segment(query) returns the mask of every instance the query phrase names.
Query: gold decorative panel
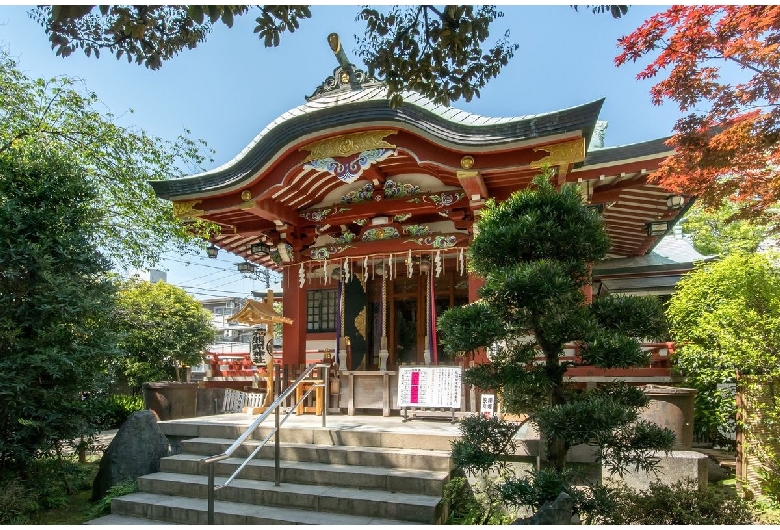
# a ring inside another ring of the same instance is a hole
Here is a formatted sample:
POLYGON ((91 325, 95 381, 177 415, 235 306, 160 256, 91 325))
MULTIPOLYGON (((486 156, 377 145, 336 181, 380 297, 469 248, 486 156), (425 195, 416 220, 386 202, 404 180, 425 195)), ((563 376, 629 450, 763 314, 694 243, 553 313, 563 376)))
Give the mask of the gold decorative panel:
POLYGON ((365 340, 366 340, 366 307, 364 307, 355 319, 355 326, 359 335, 365 340))
POLYGON ((534 148, 534 151, 546 151, 550 154, 541 159, 530 163, 530 167, 539 168, 546 164, 553 166, 558 166, 566 164, 571 164, 585 160, 585 142, 583 137, 572 141, 542 147, 534 148))
POLYGON ((195 200, 193 201, 181 201, 173 202, 173 213, 175 218, 180 219, 188 219, 203 216, 206 212, 203 210, 195 209, 194 206, 202 200, 195 200))
POLYGON ((313 142, 304 146, 299 149, 301 151, 309 151, 310 153, 303 162, 304 163, 314 160, 337 157, 345 157, 365 151, 373 149, 383 148, 394 149, 396 146, 384 140, 386 136, 397 133, 397 131, 391 130, 374 130, 337 136, 313 142))

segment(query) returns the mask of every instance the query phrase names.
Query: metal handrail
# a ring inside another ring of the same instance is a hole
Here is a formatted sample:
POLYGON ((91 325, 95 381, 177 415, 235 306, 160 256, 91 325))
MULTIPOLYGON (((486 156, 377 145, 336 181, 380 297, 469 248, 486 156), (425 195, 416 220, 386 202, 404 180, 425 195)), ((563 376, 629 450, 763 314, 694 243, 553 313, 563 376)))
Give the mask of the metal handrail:
POLYGON ((323 387, 323 402, 322 427, 326 427, 326 421, 328 405, 328 394, 329 364, 314 364, 308 366, 292 384, 284 392, 278 393, 280 384, 278 373, 278 365, 274 365, 274 391, 278 396, 265 412, 263 412, 227 450, 220 454, 204 458, 200 461, 208 465, 208 525, 214 525, 214 503, 215 491, 228 486, 239 473, 262 448, 272 436, 275 436, 275 485, 280 486, 280 449, 278 432, 282 424, 289 418, 292 413, 315 388, 323 387), (273 411, 275 415, 275 426, 269 434, 224 483, 215 487, 215 463, 228 458, 252 435, 257 428, 273 411), (318 367, 324 370, 322 383, 312 385, 302 397, 287 413, 284 419, 280 421, 279 412, 281 405, 300 384, 318 367))

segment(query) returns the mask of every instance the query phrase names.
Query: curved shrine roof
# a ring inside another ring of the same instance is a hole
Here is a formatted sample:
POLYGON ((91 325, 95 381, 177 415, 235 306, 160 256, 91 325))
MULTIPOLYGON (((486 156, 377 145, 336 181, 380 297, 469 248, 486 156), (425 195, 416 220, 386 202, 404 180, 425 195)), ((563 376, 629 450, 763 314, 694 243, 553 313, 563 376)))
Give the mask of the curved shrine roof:
POLYGON ((587 143, 592 135, 604 98, 570 108, 547 113, 515 117, 487 117, 435 103, 417 93, 405 92, 403 105, 394 109, 389 106, 385 87, 378 86, 320 96, 286 112, 269 124, 232 160, 213 170, 180 179, 149 182, 160 198, 171 199, 233 186, 251 177, 283 149, 305 136, 326 131, 330 128, 364 124, 392 125, 422 133, 444 144, 464 148, 498 146, 582 130, 587 143))

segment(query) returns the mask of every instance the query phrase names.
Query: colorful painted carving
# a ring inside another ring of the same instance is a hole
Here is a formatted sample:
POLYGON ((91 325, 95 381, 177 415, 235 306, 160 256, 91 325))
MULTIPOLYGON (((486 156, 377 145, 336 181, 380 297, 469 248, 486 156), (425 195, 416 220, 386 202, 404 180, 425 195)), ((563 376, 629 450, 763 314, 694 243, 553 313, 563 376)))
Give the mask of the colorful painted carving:
POLYGON ((328 216, 337 214, 350 209, 348 208, 339 207, 335 208, 328 208, 300 213, 299 216, 308 220, 312 222, 320 222, 327 218, 328 216))
POLYGON ((349 232, 343 232, 342 234, 335 238, 335 243, 340 244, 346 244, 350 243, 357 237, 355 233, 349 232))
POLYGON ((326 260, 334 255, 342 252, 349 248, 353 247, 349 245, 342 245, 340 246, 326 246, 322 247, 314 248, 310 250, 310 255, 312 259, 317 260, 326 260))
POLYGON ((379 227, 370 229, 365 231, 362 237, 362 241, 374 241, 388 239, 392 239, 400 237, 398 230, 394 227, 390 226, 386 226, 384 227, 379 227))
POLYGON ((425 195, 418 197, 409 198, 409 202, 420 203, 433 202, 438 209, 452 205, 467 195, 462 192, 440 192, 442 193, 425 195))
POLYGON ((402 183, 397 183, 389 179, 385 182, 384 189, 384 194, 385 198, 398 198, 415 195, 420 192, 420 187, 415 185, 402 183))
POLYGON ((406 240, 409 242, 425 246, 429 246, 433 248, 449 248, 454 247, 457 241, 456 236, 446 236, 439 235, 435 236, 422 237, 406 240))
POLYGON ((429 235, 430 231, 429 227, 424 225, 410 225, 403 228, 403 232, 415 237, 429 235))
POLYGON ((362 187, 358 189, 348 193, 342 197, 341 202, 344 203, 355 203, 371 201, 373 198, 373 187, 372 183, 368 182, 362 187))
POLYGON ((304 164, 304 168, 327 172, 335 176, 344 183, 351 183, 357 180, 367 168, 374 164, 387 158, 395 153, 395 149, 379 148, 361 152, 355 158, 348 162, 342 163, 332 158, 322 158, 313 160, 304 164))
POLYGON ((352 222, 359 226, 363 226, 368 223, 368 219, 364 218, 360 219, 356 219, 352 222))
POLYGON ((407 220, 412 217, 412 213, 405 213, 403 214, 399 214, 394 216, 394 221, 399 222, 403 222, 407 220))

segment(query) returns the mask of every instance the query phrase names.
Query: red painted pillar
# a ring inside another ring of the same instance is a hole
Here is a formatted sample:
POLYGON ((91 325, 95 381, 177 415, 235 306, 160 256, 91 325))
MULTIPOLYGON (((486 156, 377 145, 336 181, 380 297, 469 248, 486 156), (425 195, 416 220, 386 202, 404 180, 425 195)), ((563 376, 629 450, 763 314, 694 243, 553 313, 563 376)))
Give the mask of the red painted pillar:
POLYGON ((483 278, 477 277, 469 273, 468 282, 468 295, 469 303, 473 302, 480 299, 480 297, 478 294, 478 290, 485 282, 483 278))
POLYGON ((306 288, 299 286, 297 269, 294 265, 285 268, 283 272, 283 312, 284 316, 293 320, 293 324, 284 324, 283 329, 283 346, 282 365, 296 365, 305 363, 306 329, 306 288))

